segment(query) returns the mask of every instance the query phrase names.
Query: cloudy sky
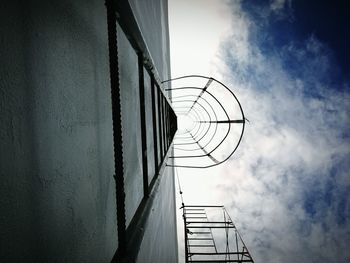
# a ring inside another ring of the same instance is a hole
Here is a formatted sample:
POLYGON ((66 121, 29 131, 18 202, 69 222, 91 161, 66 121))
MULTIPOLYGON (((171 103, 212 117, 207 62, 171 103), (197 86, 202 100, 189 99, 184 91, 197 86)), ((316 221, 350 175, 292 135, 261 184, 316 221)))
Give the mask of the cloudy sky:
POLYGON ((169 0, 172 77, 190 74, 200 74, 214 77, 229 86, 239 99, 249 121, 242 142, 234 156, 227 162, 215 168, 200 171, 178 169, 186 203, 224 204, 240 231, 248 248, 256 262, 350 262, 350 152, 350 15, 350 9, 346 1, 291 1, 279 0, 272 1, 169 0))

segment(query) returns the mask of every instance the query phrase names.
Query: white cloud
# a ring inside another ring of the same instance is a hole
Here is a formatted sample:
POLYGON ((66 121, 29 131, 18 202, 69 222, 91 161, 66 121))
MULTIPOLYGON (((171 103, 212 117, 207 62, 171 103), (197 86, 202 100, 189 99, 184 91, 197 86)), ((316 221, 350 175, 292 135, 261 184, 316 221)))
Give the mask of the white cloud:
POLYGON ((287 1, 288 0, 274 0, 270 1, 270 9, 275 12, 277 12, 281 10, 282 10, 287 7, 291 7, 291 0, 287 1))
MULTIPOLYGON (((241 101, 250 124, 247 128, 243 143, 240 147, 238 155, 224 167, 216 191, 220 191, 220 199, 225 200, 245 237, 251 251, 257 262, 348 262, 350 254, 342 249, 350 242, 350 221, 342 224, 338 220, 346 220, 350 215, 349 203, 350 183, 348 168, 343 166, 350 160, 350 146, 348 130, 350 126, 350 93, 337 91, 322 81, 328 73, 330 66, 329 55, 321 42, 314 37, 310 37, 305 48, 299 48, 291 43, 288 52, 304 62, 306 73, 298 78, 283 67, 283 53, 267 56, 261 52, 257 45, 248 41, 247 32, 239 36, 240 32, 232 26, 232 34, 225 43, 222 57, 217 59, 217 65, 221 70, 222 78, 236 93, 241 101), (247 48, 244 61, 236 46, 243 46, 247 48), (309 96, 309 89, 313 89, 318 96, 309 96), (305 203, 310 197, 310 207, 306 208, 305 203), (331 184, 334 189, 326 190, 331 184), (223 59, 227 64, 222 64, 223 59)), ((243 15, 236 17, 237 10, 233 10, 232 25, 244 24, 247 29, 256 26, 243 15)))
MULTIPOLYGON (((241 233, 256 262, 350 262, 350 254, 346 248, 350 241, 349 216, 350 218, 350 143, 349 139, 350 115, 350 94, 332 88, 330 78, 332 67, 331 54, 325 45, 312 36, 302 45, 291 43, 276 53, 267 55, 262 52, 257 44, 251 41, 252 34, 258 34, 260 29, 241 8, 240 1, 229 1, 221 24, 225 26, 225 35, 218 28, 213 28, 217 37, 205 61, 198 60, 202 65, 192 64, 192 55, 177 51, 188 40, 191 53, 197 54, 198 46, 206 39, 205 32, 199 38, 177 39, 178 46, 172 46, 172 50, 177 49, 176 60, 172 59, 172 70, 179 73, 185 67, 188 73, 196 73, 196 69, 201 69, 204 74, 217 73, 215 77, 231 87, 241 102, 246 115, 250 122, 247 126, 242 142, 232 159, 218 167, 206 170, 181 170, 180 175, 183 185, 184 196, 189 203, 225 204, 241 233), (295 61, 300 62, 293 73, 282 62, 288 55, 295 61), (227 9, 231 9, 230 24, 227 15, 227 9), (216 52, 217 47, 221 47, 221 53, 216 52)), ((281 12, 291 6, 290 1, 271 1, 270 10, 281 12)))
POLYGON ((172 69, 172 75, 173 77, 191 74, 202 74, 204 75, 213 74, 213 69, 211 66, 212 59, 218 50, 219 44, 228 32, 230 24, 227 23, 230 16, 230 10, 224 4, 225 1, 201 0, 171 0, 169 3, 169 20, 171 48, 171 57, 172 69))
POLYGON ((292 0, 272 0, 270 1, 269 12, 270 12, 274 14, 280 19, 289 19, 290 21, 294 21, 292 5, 292 0))

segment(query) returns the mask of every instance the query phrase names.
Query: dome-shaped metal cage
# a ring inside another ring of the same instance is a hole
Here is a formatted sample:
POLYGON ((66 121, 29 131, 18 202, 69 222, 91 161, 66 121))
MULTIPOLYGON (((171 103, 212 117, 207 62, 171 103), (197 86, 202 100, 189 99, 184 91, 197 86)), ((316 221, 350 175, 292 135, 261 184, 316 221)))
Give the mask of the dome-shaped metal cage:
POLYGON ((178 130, 174 138, 174 154, 169 157, 176 160, 167 166, 189 168, 209 168, 221 164, 230 158, 237 149, 242 139, 245 126, 245 117, 240 103, 234 93, 225 85, 221 82, 213 78, 199 75, 189 75, 164 81, 162 83, 167 86, 166 91, 171 91, 171 102, 178 121, 178 130))

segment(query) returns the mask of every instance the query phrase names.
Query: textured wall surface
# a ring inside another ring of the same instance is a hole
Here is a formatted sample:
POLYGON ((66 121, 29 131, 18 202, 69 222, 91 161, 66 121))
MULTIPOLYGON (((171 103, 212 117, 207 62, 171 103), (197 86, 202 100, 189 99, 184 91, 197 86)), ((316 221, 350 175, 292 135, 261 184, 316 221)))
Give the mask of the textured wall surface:
POLYGON ((126 221, 127 227, 130 222, 143 197, 142 155, 141 134, 140 99, 139 88, 138 56, 123 32, 120 27, 117 28, 118 36, 119 64, 120 72, 121 105, 122 113, 122 126, 123 148, 125 195, 126 221))
POLYGON ((130 3, 144 37, 147 46, 151 54, 152 59, 154 63, 159 74, 160 79, 163 80, 169 79, 170 75, 170 52, 169 43, 168 20, 168 0, 149 0, 145 1, 133 0, 129 0, 130 3))
POLYGON ((154 156, 155 155, 154 148, 154 133, 157 132, 153 130, 153 126, 152 105, 152 100, 151 83, 151 79, 147 71, 144 68, 144 78, 145 100, 145 119, 147 127, 146 131, 147 147, 147 156, 149 156, 148 163, 148 180, 149 184, 150 184, 155 174, 155 164, 153 155, 154 156))
MULTIPOLYGON (((120 27, 118 27, 119 44, 121 77, 123 146, 125 166, 126 200, 126 219, 128 224, 141 201, 143 196, 141 133, 139 105, 138 76, 137 55, 120 27)), ((176 229, 175 204, 174 170, 168 167, 161 170, 155 187, 156 191, 152 192, 153 205, 144 230, 144 235, 136 262, 152 263, 177 262, 177 233, 176 229)), ((170 79, 169 54, 169 43, 167 13, 167 1, 159 0, 150 0, 146 1, 130 1, 131 5, 147 45, 160 78, 165 79, 170 79)), ((151 87, 151 79, 149 73, 143 68, 144 72, 145 106, 146 132, 148 167, 148 175, 149 183, 154 178, 155 172, 154 154, 158 154, 159 164, 161 160, 159 134, 158 111, 156 115, 157 129, 153 131, 153 125, 151 87), (157 132, 158 152, 154 152, 153 132, 157 132)), ((156 104, 158 98, 156 94, 156 104)), ((155 86, 155 90, 159 89, 155 86)))
POLYGON ((110 262, 117 246, 114 172, 108 56, 106 13, 104 1, 94 0, 63 0, 41 1, 37 0, 19 1, 13 0, 0 3, 0 134, 0 176, 0 207, 1 211, 0 224, 0 262, 110 262))
MULTIPOLYGON (((177 237, 175 211, 176 211, 175 202, 174 169, 167 167, 160 171, 159 180, 156 182, 159 186, 150 198, 153 198, 153 204, 151 212, 146 224, 145 232, 138 257, 136 262, 145 263, 151 262, 168 263, 177 262, 177 237)), ((161 80, 170 79, 170 57, 168 27, 168 4, 166 0, 150 0, 146 1, 130 0, 130 3, 136 17, 139 26, 141 30, 155 66, 161 80)), ((148 174, 149 182, 153 176, 152 172, 155 172, 153 153, 154 155, 153 140, 153 128, 151 111, 150 80, 148 73, 144 71, 145 94, 147 138, 148 174)), ((160 142, 158 133, 158 153, 160 162, 160 142)), ((156 113, 157 131, 159 130, 158 113, 156 113)))
MULTIPOLYGON (((0 2, 0 197, 0 262, 110 262, 117 248, 116 199, 114 173, 111 101, 109 75, 106 9, 103 0, 29 0, 25 1, 14 0, 0 2)), ((127 221, 130 221, 143 196, 139 96, 138 64, 137 56, 123 33, 118 29, 120 55, 123 125, 127 221)), ((176 237, 173 171, 167 168, 159 180, 160 187, 155 193, 152 211, 146 225, 145 234, 138 258, 139 262, 176 262, 176 237)), ((161 78, 169 78, 169 60, 166 1, 133 1, 134 10, 161 78)), ((147 135, 152 134, 150 119, 150 87, 146 86, 147 135)), ((154 177, 154 160, 149 158, 149 179, 154 177)), ((151 141, 147 141, 149 146, 147 152, 152 155, 151 141)), ((149 76, 145 72, 145 77, 149 82, 149 76)))
POLYGON ((151 262, 168 263, 174 263, 178 262, 177 247, 177 238, 176 234, 177 232, 175 214, 176 207, 175 200, 175 194, 173 168, 166 167, 162 172, 161 170, 160 184, 158 189, 151 198, 154 198, 153 206, 147 224, 144 237, 137 260, 137 263, 147 263, 151 262))

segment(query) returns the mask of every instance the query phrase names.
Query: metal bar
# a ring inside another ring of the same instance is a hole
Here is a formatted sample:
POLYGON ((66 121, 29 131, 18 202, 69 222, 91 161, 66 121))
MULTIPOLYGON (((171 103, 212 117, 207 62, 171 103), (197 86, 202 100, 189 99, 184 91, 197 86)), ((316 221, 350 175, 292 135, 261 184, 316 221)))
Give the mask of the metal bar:
MULTIPOLYGON (((236 246, 236 250, 239 251, 238 243, 237 232, 236 230, 235 232, 236 246)), ((239 260, 239 255, 237 255, 237 260, 239 260)))
POLYGON ((191 207, 204 208, 222 208, 225 206, 221 205, 185 205, 184 208, 185 206, 186 210, 205 210, 203 209, 187 209, 187 207, 191 207))
MULTIPOLYGON (((135 17, 131 7, 129 1, 123 1, 107 0, 113 2, 116 7, 116 11, 118 14, 117 19, 120 25, 124 32, 127 32, 128 38, 132 46, 137 52, 140 51, 144 54, 144 64, 147 69, 147 71, 153 73, 159 84, 161 81, 159 77, 160 75, 150 53, 145 40, 141 31, 138 25, 137 19, 135 17)), ((167 43, 169 40, 167 37, 167 43)))
POLYGON ((205 154, 205 155, 211 159, 214 163, 219 163, 219 161, 215 159, 212 155, 205 150, 197 140, 194 140, 196 139, 192 136, 191 132, 190 134, 191 136, 196 143, 205 154))
POLYGON ((166 141, 165 139, 166 147, 167 149, 169 144, 168 128, 168 109, 167 105, 168 107, 166 100, 165 103, 165 135, 166 141))
MULTIPOLYGON (((195 221, 187 221, 187 224, 195 223, 208 224, 224 224, 233 225, 233 223, 229 221, 205 221, 201 222, 195 221)), ((189 218, 188 216, 187 218, 189 218)))
POLYGON ((212 238, 188 238, 188 240, 212 240, 212 238))
POLYGON ((164 96, 160 97, 162 98, 162 103, 161 101, 162 107, 162 112, 163 130, 162 128, 163 136, 163 142, 164 152, 168 151, 167 150, 166 141, 167 140, 166 133, 166 120, 165 116, 166 116, 165 104, 165 100, 164 96))
POLYGON ((200 93, 197 98, 192 105, 188 112, 189 113, 197 102, 199 98, 203 95, 207 88, 209 87, 213 80, 214 79, 210 78, 209 79, 205 86, 200 93))
POLYGON ((167 148, 169 148, 171 141, 170 142, 171 137, 170 134, 170 110, 169 105, 166 100, 166 112, 167 128, 167 148))
POLYGON ((188 232, 186 226, 186 218, 184 214, 183 216, 184 224, 184 228, 185 234, 184 232, 185 244, 185 259, 186 263, 188 263, 188 251, 189 253, 188 248, 189 250, 188 245, 188 235, 187 237, 188 232))
POLYGON ((199 123, 216 123, 220 124, 225 123, 229 124, 230 123, 243 123, 246 121, 244 120, 222 120, 220 121, 199 121, 199 123))
POLYGON ((191 247, 214 247, 214 245, 208 245, 210 244, 206 245, 194 245, 190 244, 191 247))
POLYGON ((229 255, 227 254, 234 255, 239 254, 239 255, 243 254, 245 255, 249 255, 249 253, 247 252, 218 252, 214 253, 213 251, 213 253, 207 252, 191 252, 191 255, 229 255))
POLYGON ((159 167, 163 160, 163 154, 162 137, 162 126, 161 121, 162 123, 161 112, 161 102, 160 104, 161 98, 160 100, 161 93, 159 89, 159 87, 157 84, 157 96, 158 120, 158 124, 159 142, 159 146, 160 159, 157 161, 159 161, 158 166, 159 167))
POLYGON ((139 80, 139 89, 140 109, 141 131, 141 137, 142 159, 142 164, 143 180, 143 184, 144 196, 147 197, 149 196, 149 190, 148 185, 149 187, 148 178, 148 171, 147 150, 147 141, 145 113, 145 96, 144 91, 145 93, 144 76, 143 57, 142 53, 138 53, 138 58, 139 80))
POLYGON ((219 259, 217 260, 191 260, 191 262, 204 263, 212 262, 213 263, 218 262, 222 263, 223 262, 230 262, 234 263, 235 262, 239 263, 248 262, 253 262, 253 260, 243 260, 231 259, 227 260, 219 259))
POLYGON ((162 117, 162 127, 163 139, 162 143, 163 149, 163 153, 162 160, 164 160, 164 158, 166 151, 167 147, 166 146, 166 135, 165 128, 166 124, 165 117, 165 107, 164 96, 161 92, 161 101, 162 117))
POLYGON ((171 139, 171 107, 168 103, 167 105, 168 111, 167 110, 168 116, 168 147, 170 147, 172 137, 171 139))
POLYGON ((162 97, 165 99, 163 99, 164 107, 164 131, 165 140, 164 142, 166 151, 168 148, 168 144, 167 140, 168 142, 167 127, 167 102, 165 98, 166 97, 162 97))
POLYGON ((212 229, 210 229, 212 241, 215 249, 215 252, 218 252, 217 249, 215 241, 213 236, 212 229))
POLYGON ((153 131, 154 155, 155 173, 156 174, 158 174, 159 170, 158 155, 158 144, 157 139, 158 141, 157 134, 157 124, 156 111, 155 92, 155 82, 153 74, 151 74, 151 87, 152 105, 152 115, 153 131))
POLYGON ((117 225, 118 233, 118 248, 117 252, 113 258, 120 256, 124 256, 126 253, 126 240, 125 205, 124 178, 123 156, 122 141, 121 112, 119 73, 118 50, 116 19, 116 11, 112 0, 106 0, 107 18, 108 45, 109 55, 110 80, 112 104, 112 123, 113 131, 114 165, 115 174, 114 175, 116 186, 117 225))
POLYGON ((187 228, 224 228, 222 229, 227 228, 235 228, 235 226, 187 226, 187 228))

